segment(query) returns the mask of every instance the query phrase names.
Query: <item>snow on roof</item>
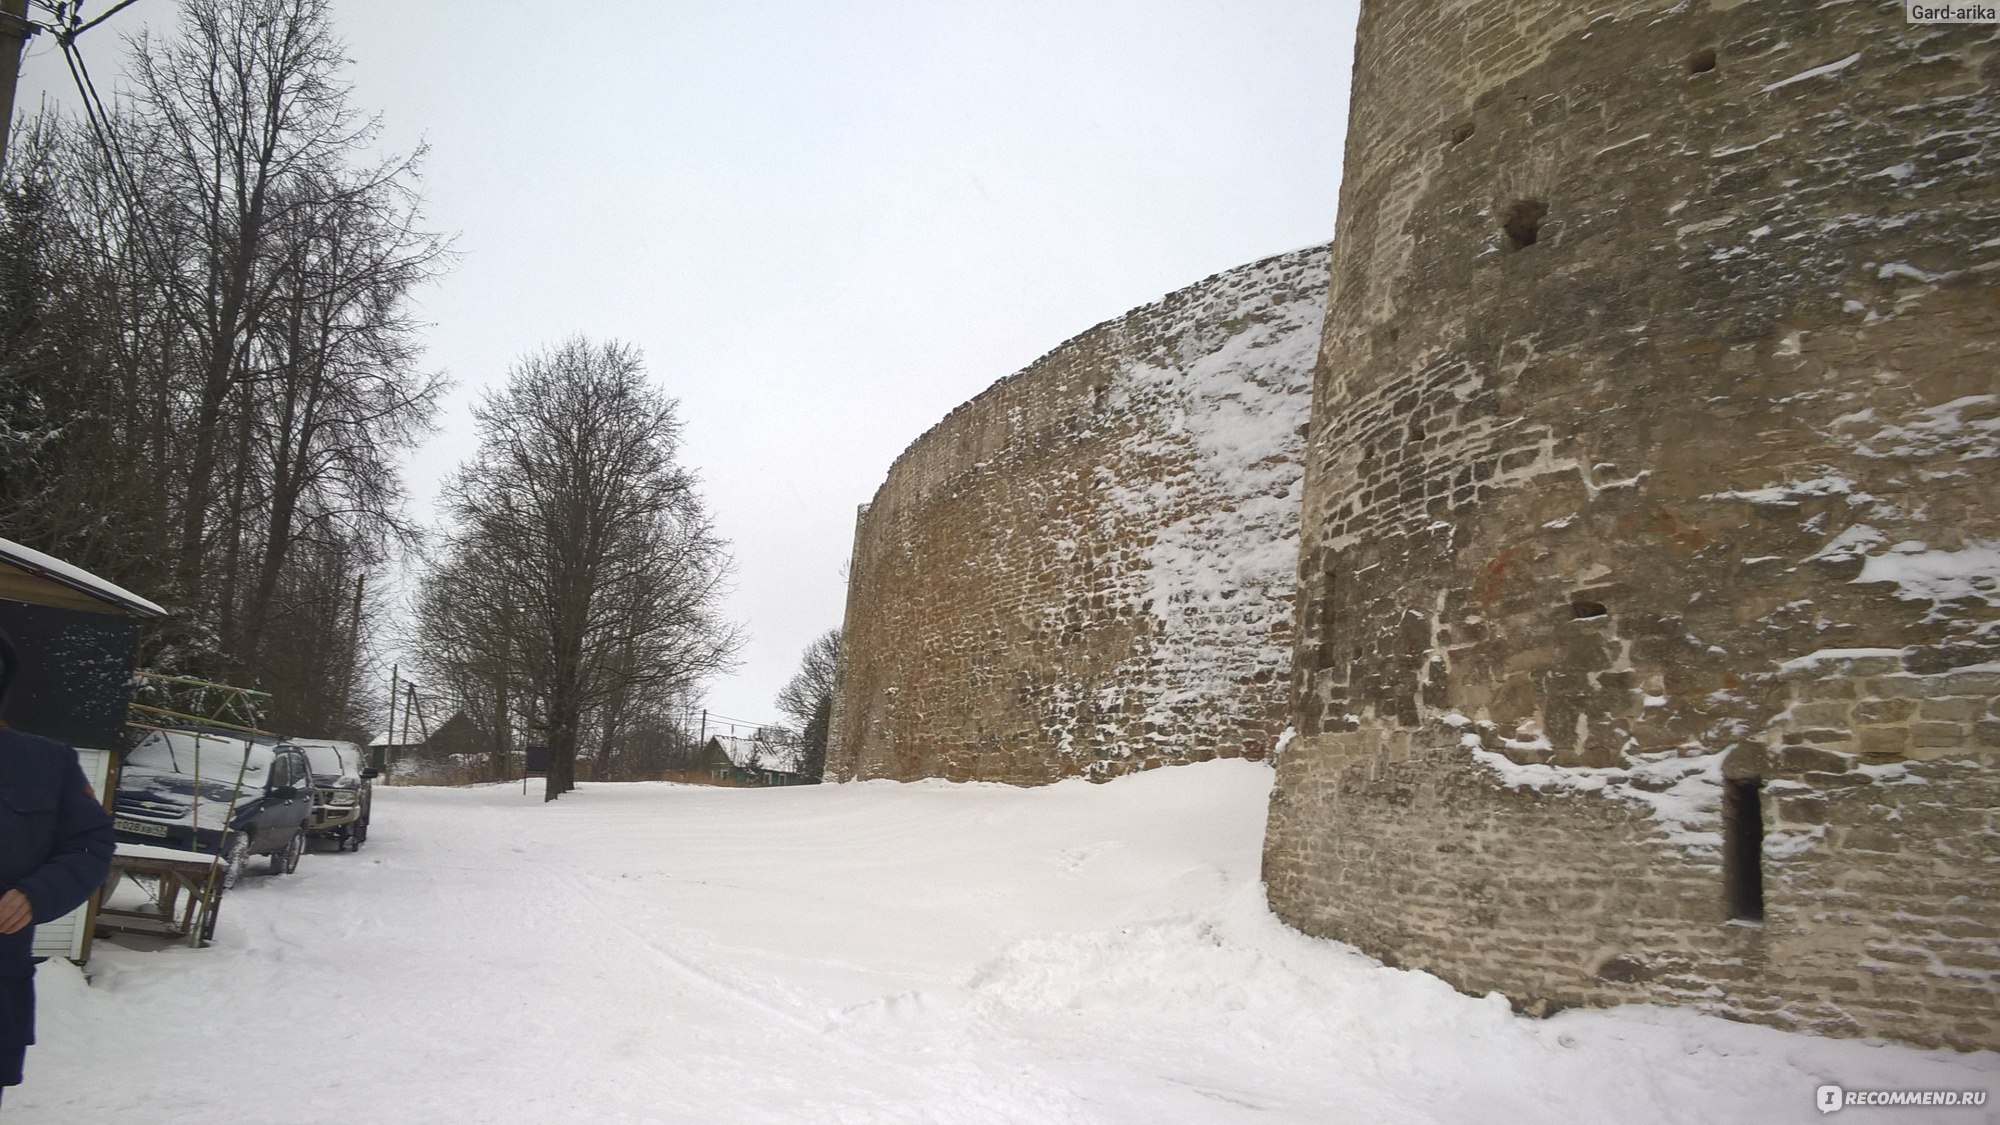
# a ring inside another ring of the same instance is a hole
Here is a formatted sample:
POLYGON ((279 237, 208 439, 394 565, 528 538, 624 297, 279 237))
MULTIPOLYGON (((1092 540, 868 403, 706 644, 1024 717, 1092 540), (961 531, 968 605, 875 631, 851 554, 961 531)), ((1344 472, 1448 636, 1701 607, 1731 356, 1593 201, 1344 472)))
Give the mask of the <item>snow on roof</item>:
POLYGON ((166 616, 167 611, 158 605, 110 582, 61 560, 0 537, 0 560, 26 571, 85 594, 113 606, 144 616, 166 616))
POLYGON ((761 742, 753 738, 727 735, 711 735, 710 740, 718 744, 732 764, 740 768, 769 770, 775 772, 792 772, 796 771, 798 754, 795 747, 780 742, 761 742))

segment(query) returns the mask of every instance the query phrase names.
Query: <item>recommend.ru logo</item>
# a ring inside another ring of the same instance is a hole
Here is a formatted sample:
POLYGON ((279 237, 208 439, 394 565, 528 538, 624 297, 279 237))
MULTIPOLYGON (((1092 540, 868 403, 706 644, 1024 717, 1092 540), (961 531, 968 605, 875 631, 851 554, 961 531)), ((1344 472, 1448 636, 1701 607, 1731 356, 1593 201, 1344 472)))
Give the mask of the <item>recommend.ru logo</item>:
POLYGON ((1849 1090, 1839 1085, 1828 1084, 1817 1087, 1814 1104, 1822 1114, 1834 1113, 1848 1107, 1981 1107, 1987 1103, 1987 1091, 1947 1090, 1849 1090))

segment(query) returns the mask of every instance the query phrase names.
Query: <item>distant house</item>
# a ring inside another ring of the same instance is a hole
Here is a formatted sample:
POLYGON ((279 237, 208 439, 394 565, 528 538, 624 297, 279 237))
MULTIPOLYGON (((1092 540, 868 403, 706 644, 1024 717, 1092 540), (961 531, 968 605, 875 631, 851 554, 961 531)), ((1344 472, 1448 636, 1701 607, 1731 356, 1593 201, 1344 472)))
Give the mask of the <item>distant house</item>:
POLYGON ((662 780, 734 787, 766 787, 808 784, 816 780, 794 772, 797 755, 796 748, 779 743, 745 737, 717 735, 710 737, 703 747, 702 756, 692 768, 664 772, 662 780))
MULTIPOLYGON (((115 756, 123 748, 141 621, 166 615, 162 607, 81 569, 8 540, 0 539, 0 625, 14 641, 22 657, 5 720, 17 728, 75 746, 86 775, 102 799, 112 793, 115 756)), ((34 946, 36 955, 86 958, 93 901, 69 915, 37 925, 34 946)))
POLYGON ((425 737, 410 738, 418 731, 400 731, 395 739, 388 733, 378 734, 369 744, 379 768, 388 762, 416 757, 438 759, 460 754, 482 753, 489 752, 491 748, 485 736, 473 722, 461 712, 454 712, 444 723, 425 737))
POLYGON ((425 745, 424 754, 436 758, 447 758, 462 755, 491 753, 492 747, 490 741, 474 722, 461 712, 454 712, 432 735, 425 745))
POLYGON ((407 733, 392 741, 388 734, 380 735, 371 742, 371 754, 376 765, 398 781, 419 781, 431 784, 462 784, 493 779, 492 747, 490 738, 463 712, 455 712, 425 738, 411 740, 407 733))

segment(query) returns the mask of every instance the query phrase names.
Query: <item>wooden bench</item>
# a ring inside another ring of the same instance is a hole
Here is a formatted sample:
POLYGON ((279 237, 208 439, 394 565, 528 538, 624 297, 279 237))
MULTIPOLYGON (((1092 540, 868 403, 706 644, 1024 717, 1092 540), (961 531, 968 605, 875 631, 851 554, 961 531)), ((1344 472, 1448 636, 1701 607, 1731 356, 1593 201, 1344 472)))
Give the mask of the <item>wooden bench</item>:
POLYGON ((223 888, 218 856, 153 845, 120 843, 113 859, 95 926, 95 934, 132 934, 183 940, 191 946, 204 946, 213 938, 223 888), (129 879, 142 885, 150 879, 154 888, 146 905, 137 909, 113 905, 113 894, 129 879))

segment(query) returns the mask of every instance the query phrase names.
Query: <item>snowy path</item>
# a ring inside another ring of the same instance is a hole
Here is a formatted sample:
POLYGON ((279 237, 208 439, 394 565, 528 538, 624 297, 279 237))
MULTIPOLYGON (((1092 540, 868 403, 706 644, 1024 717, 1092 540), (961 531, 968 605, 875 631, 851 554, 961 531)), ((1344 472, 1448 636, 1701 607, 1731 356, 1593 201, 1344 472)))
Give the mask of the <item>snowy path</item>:
MULTIPOLYGON (((751 792, 668 786, 588 786, 549 808, 515 788, 379 790, 375 835, 361 854, 311 854, 294 877, 250 879, 227 900, 215 948, 141 953, 100 944, 89 988, 67 967, 43 968, 43 1044, 30 1052, 27 1086, 6 1095, 6 1118, 26 1123, 889 1122, 1156 1123, 1167 1122, 1810 1121, 1816 1085, 2000 1089, 2000 1059, 1806 1038, 1659 1009, 1571 1013, 1541 1022, 1283 929, 1264 910, 1256 879, 1268 769, 1237 761, 1142 774, 1100 787, 1075 782, 1044 789, 884 783, 751 792)), ((1998 1120, 1989 1109, 1929 1111, 1945 1122, 1998 1120)), ((1854 1109, 1843 1120, 1896 1122, 1898 1111, 1854 1109)))

